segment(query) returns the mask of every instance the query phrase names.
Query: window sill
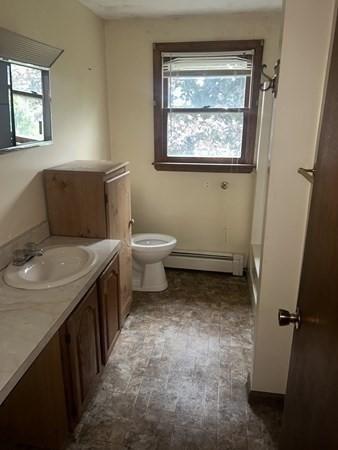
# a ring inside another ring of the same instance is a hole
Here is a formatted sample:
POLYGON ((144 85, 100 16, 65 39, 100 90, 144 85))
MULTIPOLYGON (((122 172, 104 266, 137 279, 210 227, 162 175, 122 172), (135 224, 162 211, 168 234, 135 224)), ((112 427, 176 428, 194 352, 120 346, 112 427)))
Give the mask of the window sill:
POLYGON ((53 144, 53 140, 50 140, 46 141, 41 141, 37 142, 23 143, 16 146, 8 147, 4 148, 0 148, 0 155, 2 154, 6 154, 11 152, 29 149, 51 145, 53 144))
POLYGON ((155 169, 159 171, 172 171, 195 172, 211 172, 234 173, 251 173, 255 168, 255 164, 235 164, 213 163, 198 163, 166 162, 153 162, 155 169))

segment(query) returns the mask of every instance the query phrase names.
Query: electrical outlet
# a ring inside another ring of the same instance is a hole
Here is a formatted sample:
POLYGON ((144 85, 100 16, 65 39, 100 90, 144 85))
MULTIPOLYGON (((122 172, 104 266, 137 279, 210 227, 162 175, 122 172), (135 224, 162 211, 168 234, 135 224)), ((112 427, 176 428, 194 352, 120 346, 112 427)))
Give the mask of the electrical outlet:
POLYGON ((206 181, 203 183, 203 187, 207 189, 209 188, 209 183, 210 182, 206 181))

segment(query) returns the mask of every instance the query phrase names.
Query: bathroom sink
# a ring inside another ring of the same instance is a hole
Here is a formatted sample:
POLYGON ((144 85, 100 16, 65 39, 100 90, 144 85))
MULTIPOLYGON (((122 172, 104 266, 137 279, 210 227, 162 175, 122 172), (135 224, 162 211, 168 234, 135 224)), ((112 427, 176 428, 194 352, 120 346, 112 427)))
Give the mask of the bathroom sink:
POLYGON ((16 266, 11 264, 5 269, 4 276, 4 281, 10 286, 23 289, 45 289, 52 288, 64 285, 76 280, 87 274, 92 268, 96 261, 96 255, 94 251, 84 246, 52 246, 44 249, 43 255, 34 257, 22 266, 16 266))

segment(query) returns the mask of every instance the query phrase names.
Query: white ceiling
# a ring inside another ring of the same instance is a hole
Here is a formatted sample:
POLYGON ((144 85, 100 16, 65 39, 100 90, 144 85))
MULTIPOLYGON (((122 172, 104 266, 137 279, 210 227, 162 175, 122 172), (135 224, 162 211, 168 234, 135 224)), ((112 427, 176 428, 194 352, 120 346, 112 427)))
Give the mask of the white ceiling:
POLYGON ((218 13, 254 11, 266 11, 280 9, 282 5, 282 0, 78 0, 83 4, 100 16, 106 19, 129 17, 142 17, 171 16, 218 13))

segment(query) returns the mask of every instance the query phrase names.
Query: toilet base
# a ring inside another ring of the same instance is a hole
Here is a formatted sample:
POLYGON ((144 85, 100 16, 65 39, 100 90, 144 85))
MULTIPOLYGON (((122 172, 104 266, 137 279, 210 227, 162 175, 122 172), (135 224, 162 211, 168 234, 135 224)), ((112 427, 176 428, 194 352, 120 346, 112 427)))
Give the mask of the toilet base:
POLYGON ((147 264, 143 265, 139 264, 135 261, 133 261, 133 272, 132 287, 134 291, 153 292, 160 292, 166 290, 168 286, 167 280, 163 264, 162 262, 158 262, 151 264, 147 264))

